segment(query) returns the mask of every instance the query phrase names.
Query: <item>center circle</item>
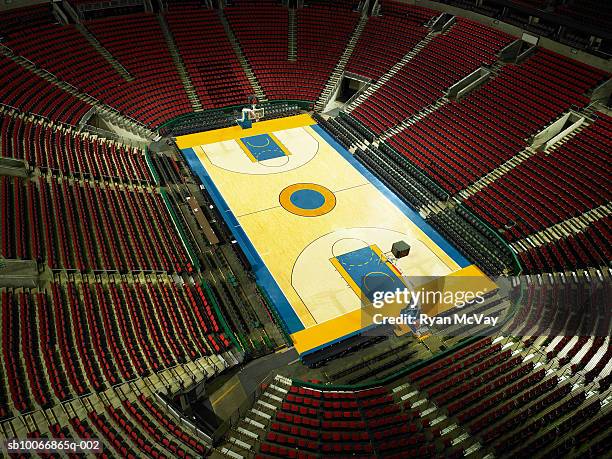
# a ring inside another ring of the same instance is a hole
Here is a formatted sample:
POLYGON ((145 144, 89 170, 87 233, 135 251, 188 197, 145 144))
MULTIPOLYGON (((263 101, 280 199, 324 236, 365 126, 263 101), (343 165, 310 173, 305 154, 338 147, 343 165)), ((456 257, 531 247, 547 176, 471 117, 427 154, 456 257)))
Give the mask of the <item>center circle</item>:
POLYGON ((324 215, 330 212, 336 206, 336 198, 332 191, 321 185, 310 183, 298 183, 288 186, 282 190, 279 196, 279 201, 282 207, 289 212, 302 217, 316 217, 324 215))
POLYGON ((290 200, 292 204, 299 208, 304 209, 312 210, 320 208, 325 202, 325 196, 318 191, 311 189, 301 189, 294 192, 290 195, 290 200))

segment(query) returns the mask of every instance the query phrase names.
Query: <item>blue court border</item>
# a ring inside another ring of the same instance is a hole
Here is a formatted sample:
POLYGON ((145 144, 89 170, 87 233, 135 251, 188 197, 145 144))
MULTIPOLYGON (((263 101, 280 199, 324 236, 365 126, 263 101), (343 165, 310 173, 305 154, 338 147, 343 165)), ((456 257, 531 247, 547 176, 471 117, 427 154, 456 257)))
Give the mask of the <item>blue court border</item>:
MULTIPOLYGON (((289 334, 293 334, 305 328, 303 324, 291 306, 257 251, 219 191, 192 148, 185 148, 182 152, 192 171, 197 174, 248 260, 251 265, 258 285, 263 288, 277 310, 289 334)), ((312 124, 311 128, 331 146, 350 164, 358 171, 433 241, 447 253, 462 269, 472 264, 463 255, 434 229, 416 212, 403 201, 391 190, 320 126, 312 124)), ((301 356, 307 355, 342 341, 367 330, 375 326, 371 325, 363 329, 355 331, 305 352, 301 356)))
POLYGON ((192 170, 197 174, 232 233, 252 267, 258 285, 263 288, 277 310, 288 332, 292 334, 305 328, 303 324, 291 306, 270 272, 231 210, 197 156, 193 148, 182 149, 183 154, 192 170))
POLYGON ((451 258, 462 268, 469 267, 472 263, 468 260, 452 245, 444 238, 431 226, 426 222, 420 214, 412 209, 381 181, 330 135, 322 128, 318 125, 314 125, 310 127, 325 140, 329 144, 348 162, 357 170, 404 214, 451 258))

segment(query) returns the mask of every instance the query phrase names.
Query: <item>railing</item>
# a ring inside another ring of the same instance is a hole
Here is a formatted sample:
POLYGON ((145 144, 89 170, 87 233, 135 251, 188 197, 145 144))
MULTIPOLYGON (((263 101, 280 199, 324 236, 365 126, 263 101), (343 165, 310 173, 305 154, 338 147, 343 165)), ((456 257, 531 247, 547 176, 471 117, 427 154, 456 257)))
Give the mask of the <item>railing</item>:
POLYGON ((7 56, 14 56, 14 51, 9 47, 1 43, 0 44, 0 50, 2 50, 1 52, 7 56))
POLYGON ((212 306, 222 327, 232 343, 240 350, 244 352, 245 350, 236 337, 234 333, 226 322, 225 317, 220 308, 218 304, 215 296, 206 281, 202 279, 200 285, 203 287, 212 306))
MULTIPOLYGON (((429 185, 431 189, 435 189, 439 194, 439 196, 443 196, 445 201, 448 201, 450 197, 449 193, 447 192, 439 185, 428 176, 428 175, 415 165, 408 161, 411 166, 410 173, 418 176, 420 182, 422 180, 429 185)), ((386 141, 382 143, 385 145, 386 149, 387 148, 400 158, 407 158, 401 154, 393 147, 386 141)))
POLYGON ((191 244, 185 233, 184 229, 181 222, 176 214, 167 194, 164 190, 160 190, 160 193, 169 212, 172 220, 182 242, 187 252, 193 266, 198 270, 200 269, 200 264, 198 259, 191 246, 191 244))
POLYGON ((351 104, 359 97, 373 84, 373 80, 369 78, 369 81, 366 81, 364 85, 358 90, 345 102, 344 106, 349 108, 351 104))
POLYGON ((145 150, 148 144, 145 142, 134 139, 130 139, 122 136, 114 132, 101 128, 95 126, 87 125, 83 125, 80 131, 86 131, 90 133, 109 140, 113 140, 132 147, 141 149, 145 150))
POLYGON ((255 390, 251 394, 247 395, 247 398, 212 434, 212 444, 216 446, 225 436, 226 433, 231 429, 237 426, 241 419, 244 417, 264 391, 264 388, 267 387, 274 377, 272 374, 269 374, 262 382, 258 384, 255 390))
MULTIPOLYGON (((0 102, 0 107, 6 110, 13 110, 24 115, 42 119, 50 125, 66 128, 66 129, 77 132, 81 132, 85 131, 94 135, 96 135, 105 139, 116 141, 135 148, 146 149, 147 143, 145 142, 127 138, 108 130, 89 125, 84 125, 79 128, 79 127, 73 125, 51 120, 46 116, 38 113, 24 111, 11 105, 0 102)), ((95 110, 93 106, 91 110, 95 110)))
POLYGON ((105 9, 135 6, 144 6, 144 0, 105 0, 107 1, 102 1, 85 4, 79 4, 77 7, 79 11, 87 12, 101 10, 105 9))
POLYGON ((145 160, 153 178, 155 185, 158 186, 160 185, 161 181, 156 169, 153 164, 151 159, 150 156, 148 148, 147 147, 144 154, 145 160))
POLYGON ((290 338, 290 334, 284 321, 277 311, 273 303, 268 296, 264 289, 259 285, 257 285, 257 289, 260 294, 262 301, 264 301, 266 307, 274 317, 275 323, 279 325, 280 329, 285 340, 287 344, 291 346, 293 343, 292 339, 290 338))
POLYGON ((368 77, 351 72, 345 70, 344 75, 345 77, 360 81, 364 83, 371 83, 372 79, 368 77))
POLYGON ((498 232, 487 223, 485 222, 476 215, 468 208, 462 204, 458 204, 457 208, 459 207, 468 214, 479 222, 483 227, 487 229, 487 233, 491 235, 498 240, 510 255, 514 262, 513 266, 511 266, 513 269, 512 275, 519 276, 522 272, 522 266, 516 254, 507 241, 502 238, 498 232))
POLYGON ((200 438, 204 440, 208 443, 212 443, 212 438, 202 431, 196 426, 183 417, 180 412, 176 411, 166 400, 157 393, 153 391, 153 394, 157 402, 163 406, 167 411, 171 413, 178 422, 179 426, 186 426, 200 438))
MULTIPOLYGON (((30 112, 25 112, 14 106, 2 103, 0 103, 0 106, 4 107, 4 108, 9 110, 13 110, 22 114, 32 116, 38 117, 44 119, 47 123, 52 123, 52 121, 47 117, 46 116, 30 112)), ((57 124, 61 124, 63 123, 54 122, 57 124)))
MULTIPOLYGON (((21 113, 25 113, 23 112, 21 112, 18 108, 11 105, 0 102, 0 107, 3 107, 7 109, 17 111, 21 113)), ((38 115, 41 116, 42 118, 42 115, 38 115)))

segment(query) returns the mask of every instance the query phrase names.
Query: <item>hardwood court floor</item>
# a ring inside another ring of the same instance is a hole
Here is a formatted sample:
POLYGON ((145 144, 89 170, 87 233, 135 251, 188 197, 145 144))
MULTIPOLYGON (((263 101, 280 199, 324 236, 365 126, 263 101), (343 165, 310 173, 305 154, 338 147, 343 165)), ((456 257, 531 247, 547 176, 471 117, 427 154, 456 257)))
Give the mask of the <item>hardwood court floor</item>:
POLYGON ((424 276, 473 275, 486 278, 411 210, 354 160, 351 155, 320 129, 309 115, 298 116, 256 123, 251 129, 243 130, 239 126, 180 137, 177 142, 192 167, 207 187, 246 253, 264 265, 260 268, 270 276, 262 276, 260 281, 268 291, 279 290, 279 295, 271 294, 290 332, 298 353, 310 351, 361 329, 360 311, 361 302, 351 278, 333 261, 337 257, 372 245, 381 253, 389 253, 394 242, 404 240, 411 245, 409 257, 393 261, 393 268, 406 277, 424 276), (280 152, 269 159, 257 161, 257 148, 280 152))

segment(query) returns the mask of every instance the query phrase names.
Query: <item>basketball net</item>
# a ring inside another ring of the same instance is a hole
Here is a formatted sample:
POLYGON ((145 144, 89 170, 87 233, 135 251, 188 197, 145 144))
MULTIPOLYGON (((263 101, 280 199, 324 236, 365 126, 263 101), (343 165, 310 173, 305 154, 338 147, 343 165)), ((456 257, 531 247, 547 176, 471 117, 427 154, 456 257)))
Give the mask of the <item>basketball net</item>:
POLYGON ((242 109, 242 118, 236 120, 237 123, 241 125, 249 121, 254 122, 261 120, 264 116, 264 112, 265 114, 264 108, 256 108, 256 104, 252 104, 252 108, 246 108, 246 107, 242 109))

